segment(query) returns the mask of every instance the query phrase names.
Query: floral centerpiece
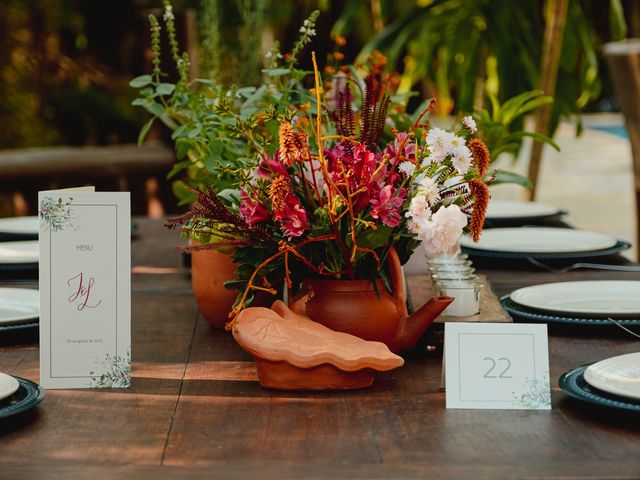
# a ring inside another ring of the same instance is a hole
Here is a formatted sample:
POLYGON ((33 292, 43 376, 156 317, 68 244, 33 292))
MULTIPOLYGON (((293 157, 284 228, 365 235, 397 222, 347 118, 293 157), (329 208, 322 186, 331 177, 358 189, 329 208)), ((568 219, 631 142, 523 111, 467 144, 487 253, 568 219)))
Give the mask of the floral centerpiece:
POLYGON ((382 280, 382 284, 390 285, 384 267, 389 256, 396 255, 403 264, 420 244, 429 254, 444 253, 455 247, 465 229, 477 240, 482 230, 489 197, 487 185, 483 180, 489 166, 489 153, 480 139, 473 137, 476 127, 472 117, 465 117, 456 131, 447 131, 431 126, 425 119, 435 103, 431 100, 407 130, 399 131, 388 117, 393 85, 375 62, 361 79, 351 71, 337 73, 326 86, 322 83, 314 55, 314 102, 292 107, 278 117, 278 142, 262 153, 255 168, 241 177, 239 196, 223 198, 209 187, 197 192, 198 198, 189 212, 171 222, 190 235, 214 231, 219 239, 211 245, 234 247, 238 279, 226 283, 241 292, 230 316, 233 320, 251 301, 254 294, 261 291, 275 293, 275 286, 284 280, 289 289, 297 290, 305 279, 316 278, 347 280, 382 280))

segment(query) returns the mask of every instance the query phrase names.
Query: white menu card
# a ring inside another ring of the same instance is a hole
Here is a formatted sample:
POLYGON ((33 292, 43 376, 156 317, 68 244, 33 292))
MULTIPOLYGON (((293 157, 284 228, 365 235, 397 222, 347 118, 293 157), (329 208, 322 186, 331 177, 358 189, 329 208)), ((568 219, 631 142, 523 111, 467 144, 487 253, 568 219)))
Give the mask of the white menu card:
POLYGON ((39 275, 40 301, 40 381, 44 388, 119 388, 130 386, 131 354, 130 218, 130 196, 128 192, 101 192, 73 190, 39 192, 39 234, 40 252, 39 275))

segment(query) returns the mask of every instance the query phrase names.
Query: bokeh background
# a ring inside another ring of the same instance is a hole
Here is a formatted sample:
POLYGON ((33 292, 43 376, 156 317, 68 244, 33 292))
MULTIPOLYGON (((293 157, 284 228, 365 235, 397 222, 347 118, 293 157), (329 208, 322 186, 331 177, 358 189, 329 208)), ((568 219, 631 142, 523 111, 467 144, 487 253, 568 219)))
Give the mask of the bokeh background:
MULTIPOLYGON (((347 44, 340 47, 346 62, 361 61, 376 48, 389 58, 389 65, 401 74, 401 88, 420 92, 414 103, 430 97, 438 97, 438 115, 445 117, 470 110, 487 102, 486 92, 491 92, 501 100, 540 86, 542 80, 545 19, 553 17, 553 0, 173 0, 181 47, 192 55, 193 76, 211 78, 222 84, 259 85, 265 54, 277 41, 285 51, 291 48, 302 22, 315 8, 321 11, 312 47, 323 60, 336 49, 336 39, 343 37, 347 44)), ((135 143, 147 116, 143 110, 130 105, 137 92, 127 84, 133 78, 151 70, 148 14, 162 15, 162 0, 111 0, 106 3, 86 0, 6 0, 0 3, 0 145, 0 163, 19 160, 25 148, 112 146, 135 143)), ((618 108, 601 46, 606 42, 640 35, 640 3, 636 0, 569 0, 560 56, 558 79, 550 131, 554 133, 560 119, 568 119, 579 134, 582 126, 578 113, 615 112, 618 108)), ((159 214, 176 209, 162 172, 154 172, 152 180, 112 181, 104 187, 143 190, 133 212, 159 214), (157 203, 149 208, 150 195, 157 203)), ((7 214, 32 212, 29 187, 42 189, 46 182, 33 177, 14 180, 0 173, 0 212, 7 214)), ((149 137, 171 146, 168 133, 157 126, 149 137)), ((301 68, 310 68, 310 55, 302 55, 301 68)), ((51 187, 51 170, 45 178, 51 187)), ((52 186, 65 186, 61 179, 52 186)))

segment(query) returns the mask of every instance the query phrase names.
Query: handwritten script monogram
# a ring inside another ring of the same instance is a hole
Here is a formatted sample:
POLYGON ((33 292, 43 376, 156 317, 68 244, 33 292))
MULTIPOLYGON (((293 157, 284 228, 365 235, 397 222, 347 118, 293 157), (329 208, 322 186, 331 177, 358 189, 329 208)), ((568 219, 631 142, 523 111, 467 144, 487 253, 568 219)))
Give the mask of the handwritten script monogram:
POLYGON ((89 302, 93 286, 95 281, 93 277, 90 277, 86 285, 84 283, 83 273, 82 272, 68 280, 67 284, 75 290, 73 294, 68 297, 68 303, 77 303, 77 310, 81 311, 87 308, 96 308, 101 304, 102 300, 100 300, 94 304, 89 304, 89 302))

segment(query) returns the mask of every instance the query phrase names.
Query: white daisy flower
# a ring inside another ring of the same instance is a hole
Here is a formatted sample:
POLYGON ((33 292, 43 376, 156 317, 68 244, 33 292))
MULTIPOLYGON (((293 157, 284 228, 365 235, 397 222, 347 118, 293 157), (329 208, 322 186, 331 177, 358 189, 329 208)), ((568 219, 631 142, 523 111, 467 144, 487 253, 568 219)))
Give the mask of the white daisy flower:
POLYGON ((398 167, 400 171, 404 173, 407 176, 412 176, 415 170, 416 166, 412 162, 406 161, 401 163, 400 163, 399 167, 398 167))
POLYGON ((439 187, 437 183, 434 179, 429 177, 425 177, 419 184, 420 190, 430 204, 432 204, 440 200, 440 196, 439 187))
POLYGON ((475 133, 477 130, 477 126, 475 121, 471 115, 467 116, 465 116, 462 121, 463 126, 467 129, 471 131, 471 133, 475 133))

